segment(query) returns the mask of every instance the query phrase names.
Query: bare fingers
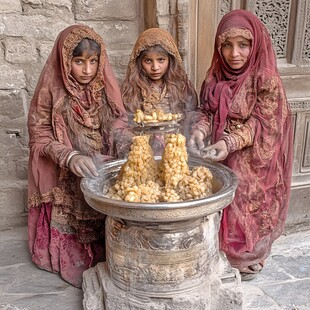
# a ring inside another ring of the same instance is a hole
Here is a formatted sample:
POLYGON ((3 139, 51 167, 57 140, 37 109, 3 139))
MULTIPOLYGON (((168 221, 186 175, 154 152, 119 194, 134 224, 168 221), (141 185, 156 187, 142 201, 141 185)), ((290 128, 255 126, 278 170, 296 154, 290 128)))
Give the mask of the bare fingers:
POLYGON ((94 177, 98 176, 98 173, 95 165, 92 159, 89 157, 82 155, 74 155, 70 161, 69 166, 69 167, 73 173, 80 177, 94 177))

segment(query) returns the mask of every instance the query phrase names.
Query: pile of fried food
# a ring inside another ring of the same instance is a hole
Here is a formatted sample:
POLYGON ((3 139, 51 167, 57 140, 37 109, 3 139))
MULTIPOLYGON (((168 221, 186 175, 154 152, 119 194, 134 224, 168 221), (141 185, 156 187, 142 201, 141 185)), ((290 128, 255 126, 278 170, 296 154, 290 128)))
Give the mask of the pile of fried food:
POLYGON ((143 112, 141 109, 137 109, 133 120, 137 123, 154 123, 170 121, 177 121, 181 119, 183 115, 181 114, 165 113, 160 109, 156 109, 148 113, 147 112, 143 112))
POLYGON ((208 168, 203 166, 197 166, 190 170, 188 163, 188 155, 186 149, 186 138, 181 134, 165 134, 165 147, 163 155, 160 161, 155 160, 152 149, 149 143, 149 135, 134 136, 133 140, 127 161, 122 165, 115 184, 111 186, 107 194, 108 197, 129 202, 145 202, 149 203, 166 202, 178 202, 206 197, 212 194, 212 180, 213 176, 208 168))

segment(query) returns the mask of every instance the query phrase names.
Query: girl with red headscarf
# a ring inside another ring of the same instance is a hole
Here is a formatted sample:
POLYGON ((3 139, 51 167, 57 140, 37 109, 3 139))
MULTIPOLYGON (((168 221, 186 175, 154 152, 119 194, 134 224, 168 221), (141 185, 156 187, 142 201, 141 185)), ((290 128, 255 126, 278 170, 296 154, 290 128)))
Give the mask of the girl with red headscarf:
POLYGON ((275 55, 270 36, 261 21, 253 14, 244 10, 234 10, 225 15, 219 23, 216 34, 213 58, 205 80, 202 85, 200 96, 202 110, 206 115, 193 129, 189 143, 191 152, 204 158, 208 158, 214 161, 221 161, 236 173, 239 183, 233 202, 223 210, 220 232, 220 247, 226 254, 232 266, 240 270, 243 280, 252 279, 263 267, 264 262, 270 253, 272 243, 280 236, 283 231, 288 209, 291 179, 292 159, 292 130, 291 113, 277 68, 275 55))
POLYGON ((129 149, 129 144, 124 133, 127 123, 127 116, 121 98, 121 93, 107 57, 105 46, 100 36, 88 26, 74 25, 63 30, 57 38, 51 53, 41 73, 31 104, 28 119, 29 141, 30 151, 28 177, 28 203, 29 211, 28 224, 29 246, 33 262, 40 268, 60 274, 63 279, 75 286, 80 287, 82 283, 82 272, 105 258, 104 231, 105 216, 89 207, 83 197, 80 187, 81 177, 97 175, 96 165, 115 157, 123 157, 129 149))

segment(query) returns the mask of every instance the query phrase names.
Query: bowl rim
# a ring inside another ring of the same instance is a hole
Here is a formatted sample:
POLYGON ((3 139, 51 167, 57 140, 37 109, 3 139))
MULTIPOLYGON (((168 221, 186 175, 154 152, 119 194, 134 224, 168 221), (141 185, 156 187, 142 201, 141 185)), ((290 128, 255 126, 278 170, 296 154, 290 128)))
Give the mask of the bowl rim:
MULTIPOLYGON (((219 175, 221 174, 227 176, 227 181, 220 190, 206 197, 202 198, 177 202, 160 202, 156 203, 138 202, 130 202, 109 198, 103 195, 90 190, 87 184, 90 182, 94 182, 103 175, 99 173, 103 170, 109 170, 117 166, 122 167, 120 166, 126 162, 126 159, 120 159, 109 161, 98 167, 99 176, 95 178, 82 178, 80 187, 87 201, 89 199, 96 200, 106 204, 121 208, 134 209, 143 209, 147 210, 158 209, 162 210, 169 209, 169 210, 174 209, 194 207, 204 205, 207 203, 214 203, 227 196, 233 195, 238 185, 238 180, 236 174, 228 167, 222 164, 206 160, 204 161, 194 158, 189 158, 188 162, 190 167, 191 165, 196 164, 200 166, 204 166, 208 168, 213 169, 212 173, 219 175)), ((162 156, 154 156, 155 160, 160 160, 162 156)))

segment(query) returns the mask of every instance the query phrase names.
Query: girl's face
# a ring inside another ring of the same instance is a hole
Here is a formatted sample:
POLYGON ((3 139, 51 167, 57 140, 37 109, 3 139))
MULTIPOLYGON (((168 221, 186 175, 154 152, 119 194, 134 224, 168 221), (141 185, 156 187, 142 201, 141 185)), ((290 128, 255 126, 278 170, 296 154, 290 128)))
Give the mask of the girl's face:
POLYGON ((81 84, 87 84, 91 82, 92 80, 96 75, 98 67, 99 62, 99 58, 96 52, 92 53, 91 55, 86 51, 84 52, 83 52, 81 56, 76 56, 72 58, 71 63, 71 75, 81 84))
POLYGON ((227 64, 230 68, 237 70, 243 67, 247 61, 251 48, 251 41, 241 36, 236 36, 238 37, 231 37, 227 38, 225 42, 222 44, 221 49, 221 53, 227 64))
POLYGON ((162 83, 162 78, 167 71, 168 70, 169 62, 169 56, 162 53, 159 53, 155 51, 149 51, 144 54, 144 55, 141 62, 143 68, 148 77, 154 84, 159 85, 162 83))

